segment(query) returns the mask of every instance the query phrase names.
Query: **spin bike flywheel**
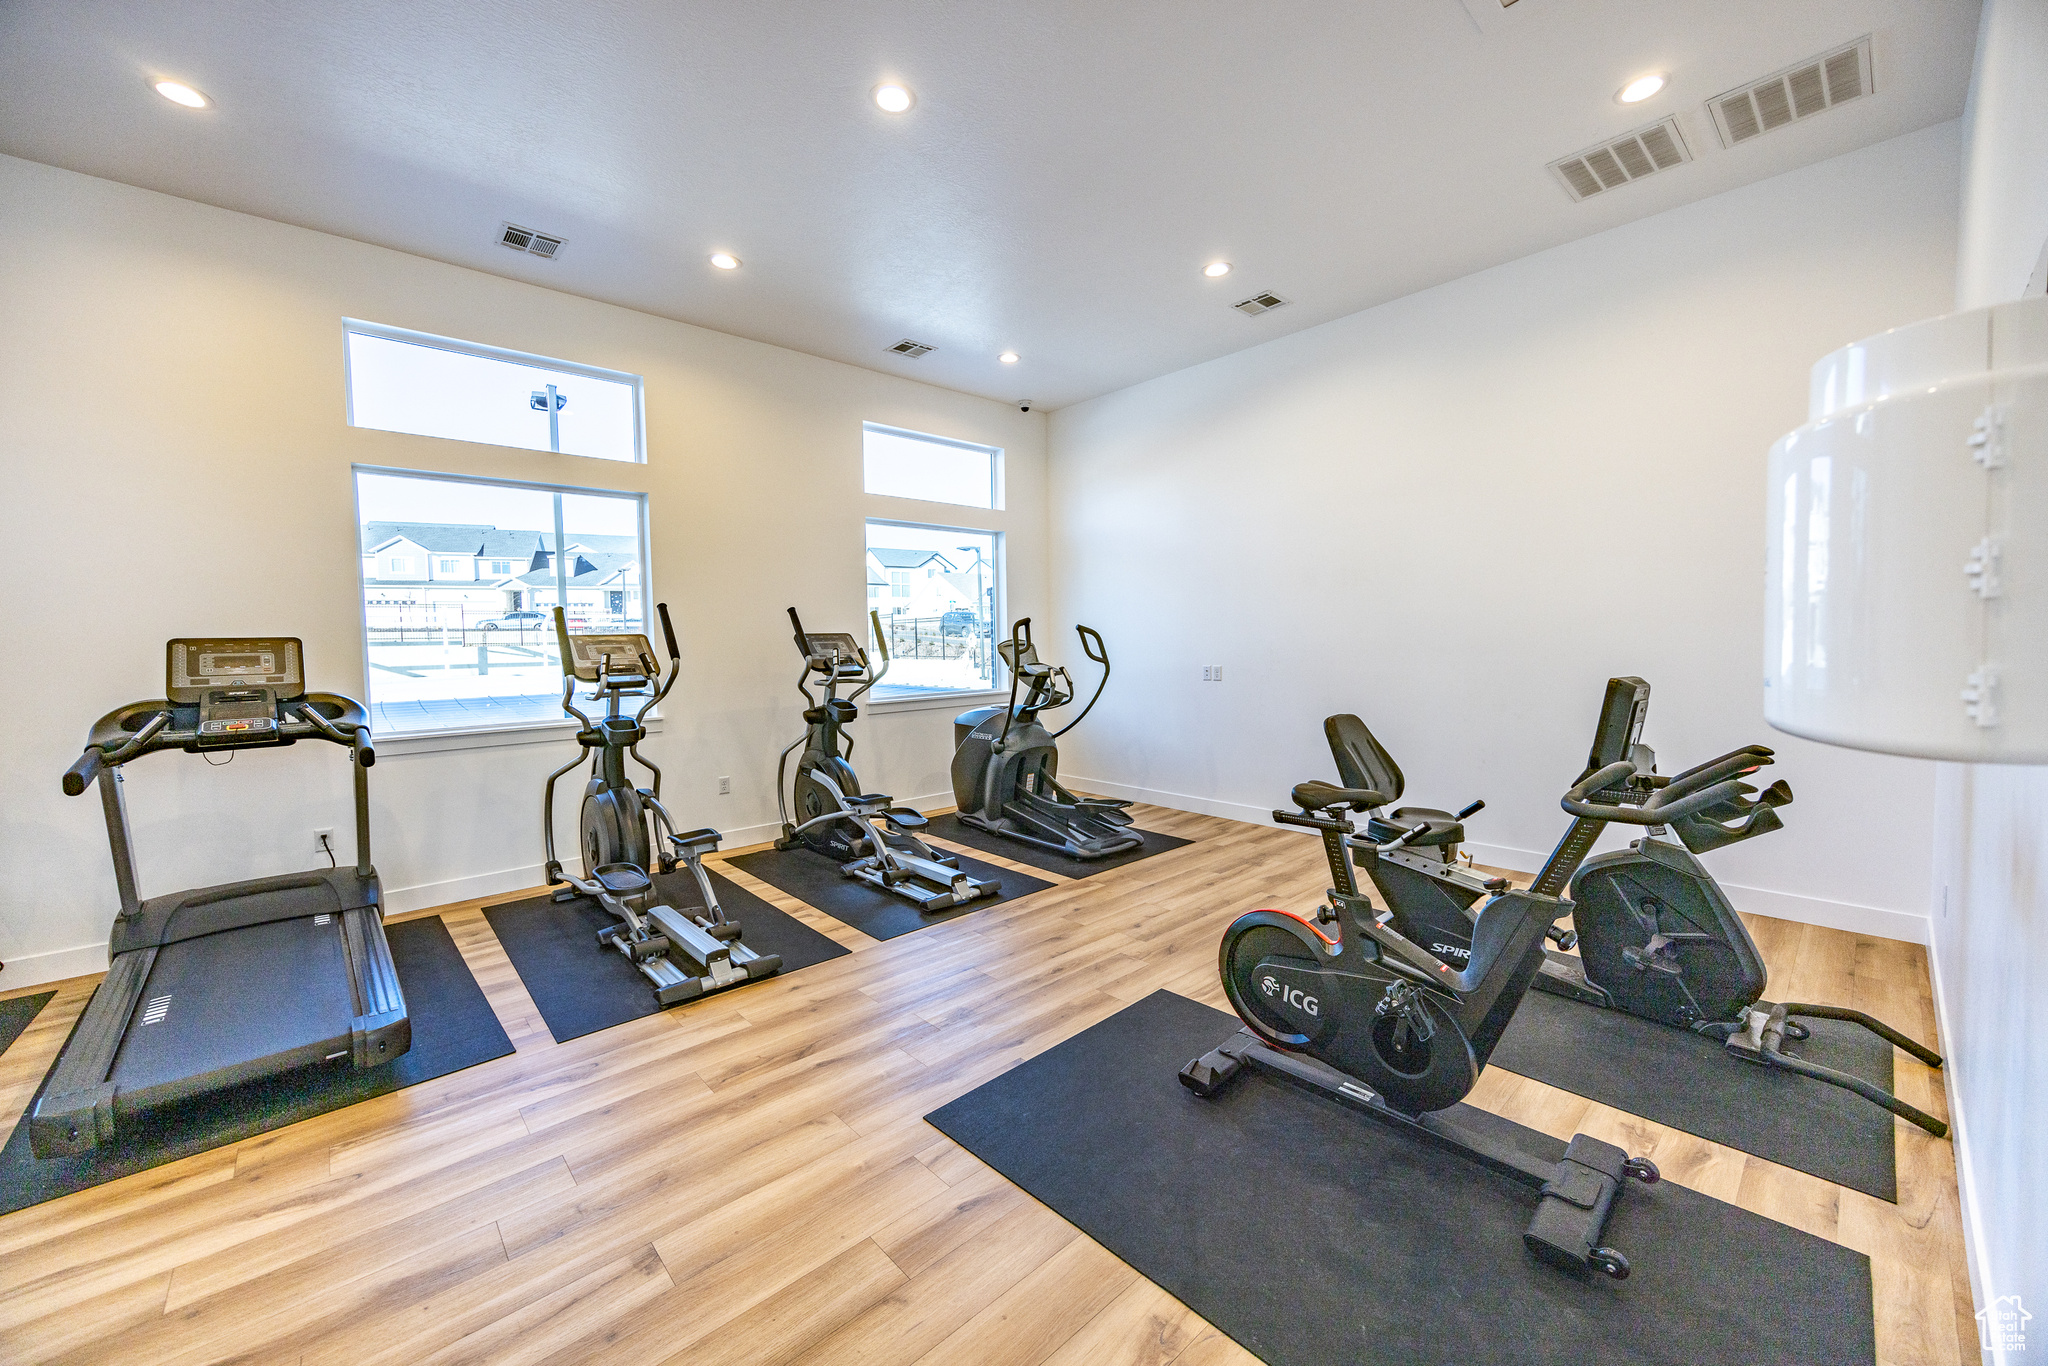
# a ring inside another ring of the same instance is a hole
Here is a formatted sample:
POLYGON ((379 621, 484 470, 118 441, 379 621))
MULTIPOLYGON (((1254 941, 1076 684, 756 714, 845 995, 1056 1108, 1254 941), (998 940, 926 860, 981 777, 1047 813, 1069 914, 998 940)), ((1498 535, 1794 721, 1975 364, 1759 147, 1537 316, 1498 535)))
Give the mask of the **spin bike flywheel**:
POLYGON ((1442 1003, 1424 990, 1370 962, 1351 963, 1340 969, 1320 948, 1307 925, 1280 912, 1260 911, 1242 916, 1226 931, 1218 957, 1222 983, 1234 1009, 1253 1032, 1275 1047, 1312 1056, 1363 1082, 1397 1109, 1410 1113, 1441 1109, 1465 1097, 1479 1072, 1468 1038, 1442 1003))

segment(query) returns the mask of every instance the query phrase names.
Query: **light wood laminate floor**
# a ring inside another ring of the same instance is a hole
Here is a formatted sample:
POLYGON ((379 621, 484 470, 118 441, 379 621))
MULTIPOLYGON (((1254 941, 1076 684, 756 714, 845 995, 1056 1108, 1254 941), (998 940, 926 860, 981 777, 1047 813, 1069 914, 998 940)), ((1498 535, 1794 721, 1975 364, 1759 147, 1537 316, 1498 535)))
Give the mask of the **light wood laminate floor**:
MULTIPOLYGON (((921 1115, 1163 986, 1226 1009, 1215 977, 1215 945, 1229 919, 1254 906, 1311 906, 1327 880, 1317 843, 1290 832, 1142 807, 1141 824, 1200 843, 879 944, 730 868, 727 875, 856 951, 831 963, 566 1043, 554 1044, 474 901, 440 911, 518 1049, 515 1055, 0 1219, 0 1359, 10 1363, 640 1363, 1230 1363, 1254 1358, 1091 1240, 923 1123, 921 1115)), ((1896 1207, 1492 1068, 1473 1102, 1563 1139, 1580 1130, 1653 1156, 1669 1178, 1871 1256, 1880 1361, 1904 1364, 1977 1360, 1950 1145, 1901 1122, 1896 1207)), ((1925 958, 1918 946, 1753 918, 1779 997, 1855 1004, 1930 1041, 1935 1035, 1925 958)), ((13 1125, 98 979, 71 979, 0 1063, 0 1124, 13 1125)), ((1899 1054, 1899 1093, 1938 1116, 1947 1113, 1938 1077, 1899 1054)))

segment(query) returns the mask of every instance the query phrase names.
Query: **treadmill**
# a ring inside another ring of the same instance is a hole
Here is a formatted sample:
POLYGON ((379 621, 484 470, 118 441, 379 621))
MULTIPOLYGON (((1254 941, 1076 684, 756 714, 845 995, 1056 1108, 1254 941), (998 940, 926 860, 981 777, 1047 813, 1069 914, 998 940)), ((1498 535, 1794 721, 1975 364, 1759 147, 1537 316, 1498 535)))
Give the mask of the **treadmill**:
POLYGON ((167 697, 124 705, 93 725, 83 755, 63 777, 64 792, 75 797, 96 781, 104 810, 121 907, 109 938, 110 967, 64 1047, 30 1119, 31 1148, 37 1159, 82 1155, 142 1128, 164 1107, 305 1067, 381 1067, 409 1050, 412 1033, 406 1005, 383 929, 379 879, 371 863, 366 771, 375 761, 366 711, 349 697, 305 691, 299 638, 172 639, 167 646, 167 697), (327 741, 347 748, 354 777, 355 865, 249 880, 145 899, 139 897, 123 788, 122 766, 147 754, 175 750, 197 755, 292 746, 301 740, 327 741))

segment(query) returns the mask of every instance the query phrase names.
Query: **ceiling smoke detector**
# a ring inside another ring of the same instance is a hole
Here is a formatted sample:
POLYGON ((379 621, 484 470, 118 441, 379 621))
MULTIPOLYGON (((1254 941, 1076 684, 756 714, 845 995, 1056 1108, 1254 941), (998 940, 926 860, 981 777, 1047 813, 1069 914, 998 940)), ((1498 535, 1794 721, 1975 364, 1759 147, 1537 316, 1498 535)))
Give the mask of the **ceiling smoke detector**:
POLYGON ((510 223, 502 223, 499 243, 505 247, 539 256, 545 259, 553 259, 565 244, 564 239, 544 234, 510 223))
POLYGON ((1724 146, 1731 146, 1873 92, 1870 39, 1867 35, 1854 42, 1718 96, 1707 101, 1724 146))
POLYGON ((1285 305, 1290 302, 1268 291, 1234 303, 1232 307, 1248 316, 1255 316, 1285 305))
POLYGON ((1574 200, 1582 201, 1610 189, 1671 168, 1692 160, 1674 117, 1670 118, 1549 164, 1574 200))
POLYGON ((891 352, 912 358, 920 357, 936 349, 931 345, 922 343, 905 338, 887 349, 891 352))

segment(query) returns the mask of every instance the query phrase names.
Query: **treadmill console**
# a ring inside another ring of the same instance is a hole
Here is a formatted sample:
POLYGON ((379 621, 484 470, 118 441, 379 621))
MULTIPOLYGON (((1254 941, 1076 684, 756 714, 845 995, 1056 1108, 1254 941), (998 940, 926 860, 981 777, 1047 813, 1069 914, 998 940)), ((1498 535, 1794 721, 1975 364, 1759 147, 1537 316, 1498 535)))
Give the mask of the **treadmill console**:
POLYGON ((805 632, 804 637, 807 661, 819 672, 841 677, 860 677, 865 671, 860 648, 850 634, 837 632, 825 633, 805 632))
POLYGON ((179 706, 197 706, 197 740, 200 746, 242 744, 278 738, 278 703, 303 697, 302 642, 296 638, 172 639, 167 646, 167 698, 179 706))
POLYGON ((564 673, 572 673, 580 681, 597 683, 601 668, 608 678, 630 677, 651 680, 658 679, 660 671, 649 638, 642 634, 570 634, 563 637, 567 648, 563 661, 564 673))

